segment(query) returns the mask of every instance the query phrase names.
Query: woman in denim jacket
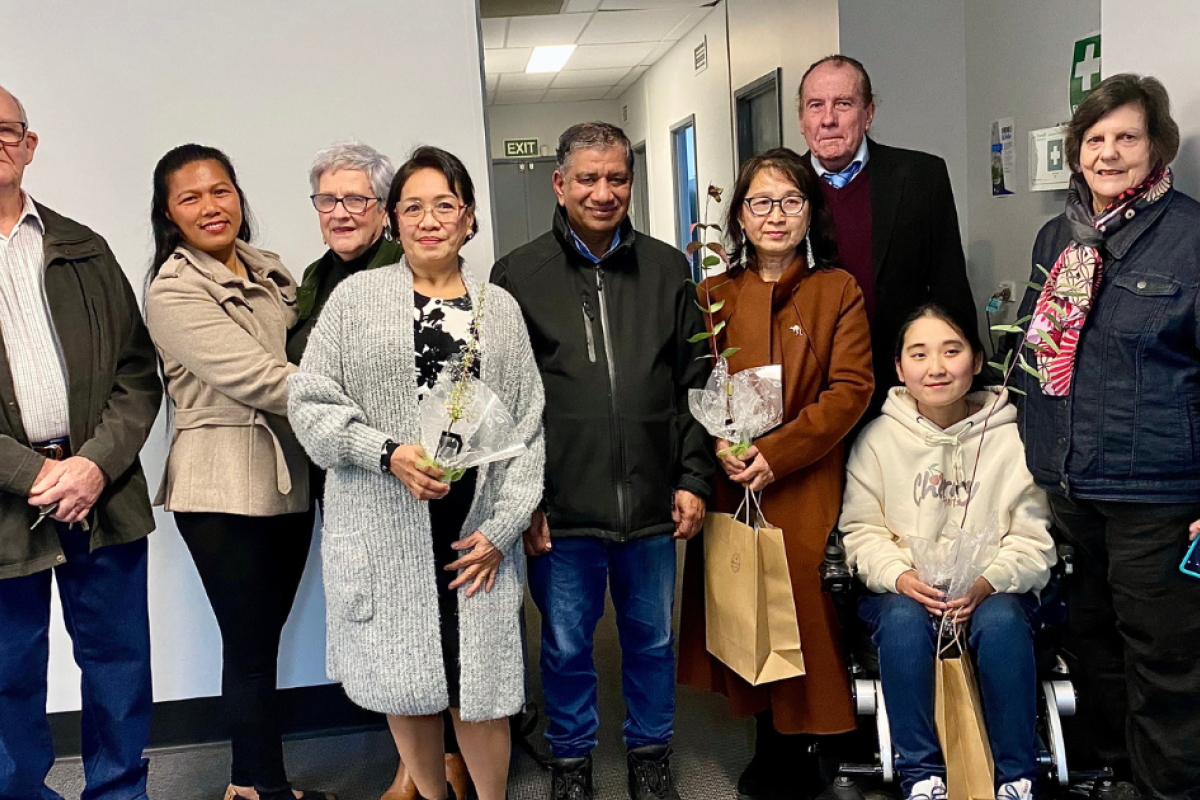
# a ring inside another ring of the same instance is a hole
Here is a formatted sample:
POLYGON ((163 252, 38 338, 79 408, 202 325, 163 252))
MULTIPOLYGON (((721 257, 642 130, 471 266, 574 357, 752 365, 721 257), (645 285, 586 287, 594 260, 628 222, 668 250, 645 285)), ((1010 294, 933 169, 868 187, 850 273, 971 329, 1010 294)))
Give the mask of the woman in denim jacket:
POLYGON ((1179 147, 1179 131, 1170 115, 1168 93, 1158 80, 1120 73, 1105 80, 1079 106, 1067 131, 1067 156, 1073 171, 1065 212, 1042 227, 1035 243, 1033 281, 1046 281, 1041 292, 1028 291, 1021 315, 1033 314, 1023 353, 1040 380, 1022 372, 1027 397, 1021 421, 1029 470, 1049 496, 1054 522, 1063 540, 1075 548, 1077 560, 1070 586, 1070 635, 1087 748, 1091 756, 1132 777, 1147 798, 1182 798, 1200 784, 1200 581, 1179 571, 1189 540, 1189 525, 1200 515, 1200 204, 1173 188, 1169 166, 1179 147))

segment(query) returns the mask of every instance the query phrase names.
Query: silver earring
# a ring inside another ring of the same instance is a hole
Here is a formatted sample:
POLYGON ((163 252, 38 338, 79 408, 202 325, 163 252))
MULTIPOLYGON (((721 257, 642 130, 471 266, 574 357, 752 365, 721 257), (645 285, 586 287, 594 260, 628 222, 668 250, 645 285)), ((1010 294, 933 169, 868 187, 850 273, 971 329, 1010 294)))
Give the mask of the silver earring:
POLYGON ((812 249, 810 236, 808 231, 806 231, 804 242, 805 244, 807 268, 811 271, 816 269, 816 264, 812 249))

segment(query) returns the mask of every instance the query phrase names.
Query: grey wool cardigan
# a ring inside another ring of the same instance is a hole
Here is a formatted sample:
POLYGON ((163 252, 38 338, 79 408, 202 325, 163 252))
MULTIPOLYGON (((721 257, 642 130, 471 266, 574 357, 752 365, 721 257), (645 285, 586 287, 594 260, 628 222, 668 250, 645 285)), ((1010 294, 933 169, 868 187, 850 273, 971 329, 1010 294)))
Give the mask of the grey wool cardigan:
MULTIPOLYGON (((393 715, 428 715, 448 707, 448 696, 439 635, 439 620, 428 503, 416 500, 400 480, 380 470, 381 449, 388 438, 405 445, 419 442, 419 423, 414 362, 414 311, 412 275, 405 259, 397 264, 353 275, 336 288, 314 328, 299 370, 289 378, 289 416, 300 442, 316 464, 328 470, 321 552, 327 603, 327 672, 358 706, 393 715)), ((512 716, 524 703, 524 665, 519 623, 524 591, 525 556, 519 539, 543 493, 543 389, 519 305, 501 287, 487 286, 480 335, 482 381, 504 401, 528 450, 518 457, 480 467, 476 495, 461 535, 479 531, 505 554, 491 593, 481 590, 469 598, 459 589, 461 717, 472 722, 512 716)), ((460 261, 464 282, 474 304, 478 302, 482 285, 460 261)))

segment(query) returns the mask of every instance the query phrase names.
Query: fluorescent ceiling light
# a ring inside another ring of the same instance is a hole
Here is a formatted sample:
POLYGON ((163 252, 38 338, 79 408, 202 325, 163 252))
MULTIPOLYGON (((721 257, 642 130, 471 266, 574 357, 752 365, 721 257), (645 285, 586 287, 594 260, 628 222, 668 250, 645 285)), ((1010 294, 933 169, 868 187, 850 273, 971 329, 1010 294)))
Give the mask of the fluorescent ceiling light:
POLYGON ((559 46, 543 46, 535 47, 531 55, 525 70, 526 73, 551 73, 560 71, 576 49, 576 45, 563 45, 559 46))

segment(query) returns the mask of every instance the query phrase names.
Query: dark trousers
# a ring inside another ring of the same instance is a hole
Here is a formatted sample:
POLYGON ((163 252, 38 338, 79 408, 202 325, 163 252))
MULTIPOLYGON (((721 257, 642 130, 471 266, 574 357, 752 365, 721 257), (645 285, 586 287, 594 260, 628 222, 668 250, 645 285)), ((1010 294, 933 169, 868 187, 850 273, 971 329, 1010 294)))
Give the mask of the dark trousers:
MULTIPOLYGON (((147 539, 105 547, 89 553, 89 533, 57 524, 58 534, 67 561, 54 569, 66 627, 73 644, 74 658, 82 672, 82 757, 86 784, 81 800, 140 800, 146 797, 147 760, 142 755, 148 741, 152 707, 150 640, 147 607, 147 539)), ((0 580, 0 798, 7 800, 61 800, 60 796, 45 786, 44 780, 55 760, 46 712, 51 600, 51 570, 27 576, 0 580)))
POLYGON ((262 797, 289 796, 290 786, 285 771, 276 695, 278 660, 281 632, 292 608, 311 542, 314 514, 310 512, 269 517, 251 517, 214 513, 176 513, 176 523, 196 565, 220 628, 223 646, 222 698, 231 737, 232 757, 231 784, 255 787, 262 797))
POLYGON ((1200 797, 1200 580, 1178 571, 1188 545, 1188 525, 1200 517, 1200 504, 1158 504, 1079 500, 1050 495, 1051 509, 1061 537, 1076 550, 1075 573, 1068 578, 1069 606, 1068 648, 1072 655, 1079 705, 1073 733, 1085 746, 1085 754, 1122 770, 1127 765, 1143 793, 1156 800, 1200 797))

